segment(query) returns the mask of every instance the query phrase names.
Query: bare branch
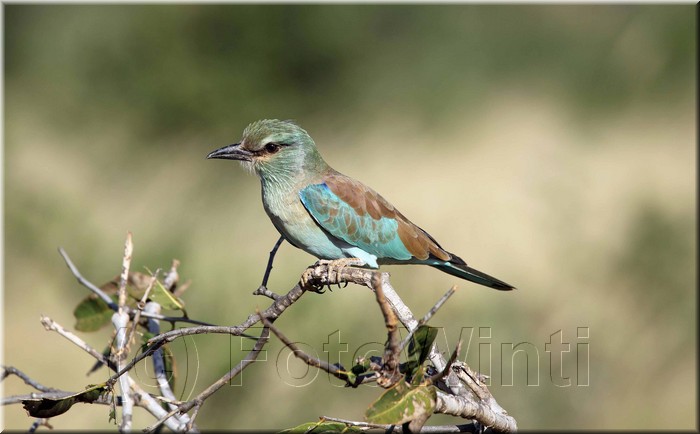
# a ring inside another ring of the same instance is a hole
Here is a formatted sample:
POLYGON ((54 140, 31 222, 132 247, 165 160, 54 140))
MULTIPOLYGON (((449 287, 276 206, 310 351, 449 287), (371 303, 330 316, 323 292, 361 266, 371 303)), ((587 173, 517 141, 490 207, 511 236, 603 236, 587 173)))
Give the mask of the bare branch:
MULTIPOLYGON (((395 432, 399 433, 403 432, 402 427, 395 425, 377 424, 359 421, 355 421, 332 417, 322 416, 320 421, 329 421, 343 423, 349 426, 355 426, 361 428, 374 428, 383 429, 389 432, 395 432)), ((422 433, 441 433, 480 432, 474 424, 464 424, 462 425, 423 426, 419 432, 422 433)))
POLYGON ((283 312, 303 295, 306 291, 298 284, 285 295, 276 300, 264 311, 260 314, 257 313, 249 315, 247 319, 241 324, 234 326, 202 326, 182 328, 170 331, 154 337, 148 341, 148 345, 171 342, 178 338, 191 335, 215 333, 218 334, 228 334, 236 336, 244 336, 244 332, 260 321, 260 316, 264 315, 268 320, 273 321, 280 316, 283 312))
MULTIPOLYGON (((69 331, 53 320, 46 316, 42 316, 41 321, 47 331, 54 331, 85 351, 99 361, 116 371, 117 369, 113 362, 105 357, 102 353, 97 351, 74 334, 69 331)), ((137 399, 136 401, 138 405, 144 408, 156 417, 161 418, 167 413, 156 400, 140 388, 133 380, 130 376, 126 375, 130 386, 136 395, 137 399)), ((170 418, 165 423, 171 430, 176 430, 183 424, 176 418, 170 418)), ((111 379, 106 382, 110 388, 113 383, 111 379)))
POLYGON ((116 369, 116 366, 100 352, 96 350, 86 343, 81 339, 71 332, 67 330, 50 318, 42 315, 40 319, 42 324, 47 331, 54 331, 70 341, 98 360, 112 369, 116 369))
POLYGON ((108 305, 112 310, 117 311, 118 307, 111 298, 98 287, 93 284, 83 277, 77 268, 73 263, 63 248, 59 246, 58 250, 60 254, 63 258, 72 273, 77 279, 79 283, 89 289, 108 305))
POLYGON ((28 432, 30 433, 34 433, 40 426, 44 426, 50 429, 53 429, 53 426, 49 423, 47 418, 37 418, 33 423, 29 429, 28 432))
MULTIPOLYGON (((116 349, 113 353, 113 356, 116 361, 117 369, 121 371, 128 352, 127 329, 129 321, 129 317, 126 304, 127 296, 126 289, 133 250, 132 236, 131 232, 127 232, 122 263, 122 271, 120 277, 118 293, 118 309, 112 317, 112 322, 116 331, 116 349)), ((121 376, 119 379, 122 401, 122 421, 120 425, 120 432, 130 432, 133 415, 133 402, 130 385, 127 376, 121 376)))
MULTIPOLYGON (((178 401, 170 386, 165 367, 165 363, 164 359, 165 355, 163 349, 159 348, 153 352, 151 356, 156 380, 162 395, 165 400, 178 401)), ((148 319, 147 324, 147 331, 156 335, 160 333, 160 327, 158 322, 153 319, 148 319)), ((160 304, 153 302, 148 302, 145 306, 144 311, 154 313, 158 313, 160 309, 160 304)), ((181 421, 186 424, 190 424, 190 417, 186 414, 182 414, 181 421)), ((171 410, 177 406, 168 404, 171 410)), ((194 428, 190 425, 188 430, 194 428)), ((144 299, 147 297, 144 294, 144 299)))
POLYGON ((422 319, 418 321, 415 328, 411 329, 405 339, 401 343, 399 348, 401 352, 409 342, 414 334, 418 329, 422 325, 426 324, 439 309, 454 293, 457 287, 458 286, 454 285, 446 292, 426 314, 422 319))
MULTIPOLYGON (((119 307, 107 294, 98 287, 83 277, 77 268, 73 263, 63 248, 59 248, 58 250, 72 273, 79 283, 89 289, 103 301, 114 311, 118 311, 119 307)), ((168 322, 173 324, 179 322, 212 326, 213 324, 207 322, 190 319, 186 317, 171 317, 158 314, 146 314, 142 313, 142 316, 168 322)), ((135 311, 126 306, 125 307, 131 318, 135 315, 135 311)))
POLYGON ((377 302, 381 309, 384 318, 388 336, 381 369, 377 384, 385 388, 389 388, 395 384, 400 378, 399 365, 399 349, 400 337, 398 331, 398 323, 396 315, 384 296, 380 274, 376 273, 372 276, 371 283, 373 289, 374 289, 377 302))
POLYGON ((480 423, 500 432, 512 432, 517 431, 517 426, 514 419, 506 413, 496 413, 489 405, 472 400, 465 397, 448 394, 440 390, 437 390, 437 401, 435 413, 447 414, 459 417, 478 420, 480 423))
POLYGON ((273 334, 279 338, 285 345, 292 350, 294 355, 306 363, 307 365, 318 368, 330 374, 354 387, 358 385, 356 384, 350 383, 347 373, 336 366, 307 354, 300 349, 297 345, 290 340, 263 315, 261 317, 263 324, 271 330, 273 334))
POLYGON ((270 290, 265 286, 261 286, 256 289, 252 294, 255 295, 262 295, 267 297, 273 300, 278 300, 281 296, 270 290))
MULTIPOLYGON (((131 327, 129 331, 126 340, 128 346, 131 343, 137 327, 140 320, 141 315, 144 310, 148 296, 154 285, 157 280, 160 271, 158 268, 153 274, 147 287, 142 298, 138 304, 133 318, 131 322, 131 327)), ((158 309, 148 313, 158 314, 160 313, 160 309, 158 309)))
POLYGON ((434 384, 438 381, 443 379, 447 375, 448 375, 461 350, 462 342, 460 339, 457 344, 457 345, 450 358, 447 362, 445 368, 440 372, 430 377, 428 380, 430 384, 434 384))
POLYGON ((24 383, 42 392, 59 392, 59 390, 51 387, 44 386, 29 377, 28 375, 16 368, 11 366, 2 366, 2 373, 0 373, 0 382, 10 375, 15 375, 22 379, 24 383))
POLYGON ((167 291, 173 292, 174 286, 178 283, 179 279, 179 275, 177 271, 178 266, 180 265, 180 261, 176 259, 172 259, 171 268, 166 274, 163 280, 163 285, 167 291))
POLYGON ((133 251, 132 233, 127 231, 127 235, 124 248, 124 252, 122 264, 122 271, 120 277, 118 292, 118 298, 119 314, 125 314, 126 299, 127 297, 126 288, 129 276, 129 272, 133 251))
MULTIPOLYGON (((478 420, 482 424, 496 428, 503 431, 512 431, 517 428, 515 420, 500 407, 485 386, 476 382, 474 378, 476 374, 470 376, 465 374, 469 373, 468 366, 459 362, 452 362, 453 366, 464 366, 461 371, 457 369, 447 369, 449 365, 433 345, 429 358, 434 366, 447 377, 446 383, 454 395, 445 394, 439 391, 437 412, 478 420), (481 396, 486 397, 485 401, 477 402, 481 396), (463 373, 459 377, 455 371, 463 373), (440 396, 448 397, 440 401, 440 396), (468 378, 473 384, 469 384, 468 378)), ((383 295, 392 307, 398 318, 409 330, 415 330, 420 324, 390 284, 388 274, 363 269, 347 267, 341 269, 336 273, 329 273, 322 264, 312 270, 311 277, 315 279, 316 284, 328 285, 346 282, 350 282, 373 288, 372 280, 376 274, 380 276, 381 288, 383 295)), ((450 289, 426 315, 427 319, 452 295, 454 287, 450 289)))
POLYGON ((219 389, 242 372, 246 367, 255 362, 267 341, 269 336, 269 328, 265 327, 262 331, 261 335, 254 347, 235 367, 222 377, 199 394, 193 399, 181 405, 177 408, 172 410, 162 417, 154 424, 143 430, 146 432, 152 432, 160 426, 164 421, 178 413, 185 413, 194 408, 195 412, 191 419, 192 423, 196 414, 204 401, 219 389))
POLYGON ((458 286, 454 285, 435 303, 435 304, 426 314, 420 321, 419 319, 419 325, 426 324, 432 317, 442 306, 455 292, 458 286))
MULTIPOLYGON (((303 274, 302 279, 313 287, 321 287, 350 282, 365 286, 373 290, 385 320, 387 332, 387 344, 381 365, 375 361, 365 375, 354 376, 349 372, 305 353, 273 325, 274 321, 306 292, 300 282, 284 295, 275 294, 266 287, 272 268, 274 257, 284 239, 280 238, 271 251, 262 284, 254 293, 264 295, 274 300, 268 308, 250 315, 240 324, 226 327, 207 324, 179 329, 156 335, 148 341, 148 348, 125 364, 125 358, 133 332, 124 334, 131 317, 134 321, 131 325, 135 328, 140 318, 148 318, 147 327, 153 334, 161 331, 157 321, 203 323, 185 318, 171 318, 160 315, 158 303, 145 304, 149 290, 156 281, 154 277, 136 310, 126 305, 126 287, 133 248, 130 232, 127 236, 119 284, 119 303, 115 303, 104 292, 83 278, 63 250, 58 250, 79 282, 87 287, 114 310, 113 323, 118 332, 116 339, 116 366, 76 336, 46 317, 42 317, 42 324, 49 330, 54 330, 103 363, 116 373, 106 382, 110 388, 119 380, 120 385, 122 412, 121 432, 130 430, 132 409, 133 405, 145 407, 158 420, 145 430, 152 431, 163 425, 173 430, 197 430, 194 421, 205 401, 257 359, 272 332, 306 364, 323 370, 353 386, 375 379, 384 387, 392 385, 400 376, 399 354, 419 326, 428 322, 456 290, 454 286, 439 299, 423 318, 417 320, 392 287, 387 273, 345 266, 336 268, 330 263, 318 263, 303 274), (180 337, 206 333, 220 333, 256 339, 254 349, 232 369, 189 401, 179 403, 168 383, 164 363, 162 346, 180 337), (129 372, 138 362, 151 355, 161 396, 160 401, 144 392, 130 377, 129 372), (262 321, 262 333, 257 338, 246 334, 247 329, 262 321), (409 335, 402 341, 397 330, 399 320, 409 331, 409 335)), ((427 379, 432 384, 439 384, 435 412, 476 420, 475 424, 422 427, 420 432, 473 432, 485 426, 501 431, 512 431, 516 429, 516 421, 499 406, 477 373, 461 362, 456 361, 461 348, 461 341, 447 362, 434 344, 430 350, 430 360, 438 372, 427 379)), ((364 428, 379 428, 399 432, 405 427, 386 425, 377 425, 331 418, 322 418, 364 428)), ((164 284, 168 290, 174 290, 178 280, 177 267, 180 261, 174 260, 171 269, 165 276, 164 284)), ((34 387, 28 376, 11 372, 6 367, 0 379, 14 373, 34 387)), ((46 393, 62 394, 67 392, 47 388, 46 393)), ((37 390, 43 387, 35 382, 37 390)))

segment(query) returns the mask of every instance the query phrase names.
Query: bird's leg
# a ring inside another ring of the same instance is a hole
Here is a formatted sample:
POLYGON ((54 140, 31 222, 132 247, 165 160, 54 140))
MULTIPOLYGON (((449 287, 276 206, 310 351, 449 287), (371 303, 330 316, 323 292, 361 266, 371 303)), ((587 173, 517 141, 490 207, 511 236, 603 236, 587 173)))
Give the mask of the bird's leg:
POLYGON ((282 236, 280 236, 273 248, 270 252, 268 261, 262 282, 259 288, 252 293, 255 295, 264 295, 273 299, 277 299, 279 296, 267 289, 267 284, 271 271, 273 267, 273 262, 277 251, 282 243, 286 239, 282 236))
POLYGON ((323 285, 313 285, 310 283, 314 276, 314 272, 318 267, 325 266, 326 268, 326 283, 329 287, 330 291, 330 285, 333 280, 338 281, 338 280, 343 269, 348 266, 364 266, 365 262, 358 258, 343 258, 331 260, 320 259, 313 265, 306 269, 301 278, 301 284, 309 290, 319 293, 323 293, 323 285))

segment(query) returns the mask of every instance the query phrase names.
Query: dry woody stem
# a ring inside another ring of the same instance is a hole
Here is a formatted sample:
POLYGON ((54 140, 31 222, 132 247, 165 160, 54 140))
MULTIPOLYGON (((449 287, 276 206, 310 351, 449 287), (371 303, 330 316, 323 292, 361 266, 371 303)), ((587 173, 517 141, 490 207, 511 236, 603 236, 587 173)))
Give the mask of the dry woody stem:
MULTIPOLYGON (((455 291, 456 286, 447 291, 421 319, 417 320, 393 288, 387 273, 349 266, 334 266, 332 261, 321 261, 311 267, 302 275, 302 279, 284 295, 275 294, 266 287, 273 258, 283 239, 279 239, 271 252, 262 285, 253 293, 271 298, 271 303, 264 311, 257 310, 240 323, 232 326, 218 326, 185 317, 168 317, 161 314, 161 305, 147 298, 159 274, 154 274, 149 286, 136 308, 127 306, 127 284, 133 251, 132 236, 128 233, 125 245, 116 304, 105 292, 83 277, 63 249, 58 250, 77 281, 107 304, 114 312, 112 320, 116 333, 115 346, 109 358, 45 315, 40 321, 48 331, 55 331, 115 373, 105 382, 107 392, 92 403, 122 407, 119 429, 122 433, 132 430, 133 407, 144 408, 156 420, 143 431, 154 432, 162 425, 175 432, 198 432, 195 420, 206 400, 257 360, 273 333, 295 356, 308 365, 327 372, 354 388, 374 380, 385 389, 402 380, 399 359, 401 352, 420 325, 426 324, 455 291), (363 286, 374 291, 387 333, 387 343, 381 363, 372 361, 369 371, 357 375, 305 353, 273 323, 310 289, 349 283, 363 286), (254 347, 239 363, 188 401, 180 402, 169 385, 164 364, 163 346, 177 339, 198 334, 225 334, 255 340, 254 347), (131 377, 131 370, 140 362, 150 357, 160 395, 147 394, 131 377), (136 323, 142 323, 154 336, 147 341, 145 349, 127 362, 126 358, 135 335, 136 323), (161 332, 160 321, 193 323, 198 325, 161 332), (245 333, 259 322, 263 327, 258 337, 245 333), (401 340, 398 327, 400 322, 409 330, 408 336, 401 340), (114 389, 117 382, 120 386, 118 395, 114 389)), ((423 381, 438 387, 433 412, 454 416, 467 421, 463 424, 417 427, 422 432, 481 432, 487 427, 496 432, 512 432, 517 430, 516 421, 496 401, 478 374, 458 359, 461 346, 460 341, 448 361, 433 344, 428 359, 435 368, 423 381)), ((15 367, 3 367, 0 381, 14 375, 39 392, 3 398, 2 405, 15 404, 27 399, 59 399, 75 393, 43 386, 15 367)), ((323 416, 321 420, 341 423, 364 430, 372 428, 401 433, 402 426, 375 424, 323 416)), ((180 295, 187 285, 176 288, 178 260, 174 260, 172 266, 163 279, 166 289, 180 295)), ((37 417, 29 430, 48 425, 47 419, 37 417)))

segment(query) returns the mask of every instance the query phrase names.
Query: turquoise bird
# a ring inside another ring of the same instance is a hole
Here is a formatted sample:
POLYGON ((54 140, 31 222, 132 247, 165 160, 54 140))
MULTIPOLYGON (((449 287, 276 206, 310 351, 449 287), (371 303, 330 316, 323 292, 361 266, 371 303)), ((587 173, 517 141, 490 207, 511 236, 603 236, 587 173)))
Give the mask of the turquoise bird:
POLYGON ((281 236, 293 245, 323 260, 330 260, 339 266, 351 264, 376 268, 383 264, 422 264, 431 266, 457 277, 499 290, 512 290, 513 286, 470 267, 459 257, 443 249, 433 237, 409 220, 382 196, 360 182, 336 171, 325 162, 312 139, 306 131, 292 121, 260 120, 246 126, 241 142, 223 147, 210 153, 206 158, 236 160, 260 178, 264 209, 281 236))

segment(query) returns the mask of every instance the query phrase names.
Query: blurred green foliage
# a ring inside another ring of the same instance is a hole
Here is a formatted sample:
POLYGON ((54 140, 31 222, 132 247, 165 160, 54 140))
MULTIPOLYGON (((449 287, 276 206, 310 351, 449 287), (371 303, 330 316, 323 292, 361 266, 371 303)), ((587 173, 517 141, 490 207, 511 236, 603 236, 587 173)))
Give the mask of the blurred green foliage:
POLYGON ((557 92, 584 110, 599 110, 602 117, 629 104, 671 101, 689 85, 686 72, 693 64, 694 14, 689 6, 622 5, 605 7, 510 5, 115 5, 7 5, 6 10, 6 78, 9 84, 22 83, 37 110, 50 110, 46 117, 67 129, 82 128, 110 117, 116 122, 128 122, 146 141, 133 146, 155 146, 164 134, 174 138, 186 131, 217 127, 228 133, 231 119, 283 116, 293 112, 300 120, 326 112, 359 115, 359 122, 370 120, 376 111, 398 106, 418 114, 427 125, 439 124, 455 104, 469 103, 507 83, 527 81, 540 92, 557 92))
MULTIPOLYGON (((249 294, 259 283, 268 253, 278 236, 261 208, 257 182, 231 163, 204 161, 207 152, 238 139, 246 124, 258 118, 294 118, 312 134, 330 165, 373 186, 446 247, 477 267, 520 288, 507 296, 465 284, 427 267, 389 267, 394 285, 417 316, 422 314, 455 282, 461 288, 430 322, 442 330, 436 341, 447 351, 462 337, 466 361, 476 369, 480 363, 479 345, 492 345, 492 394, 524 429, 688 428, 696 424, 696 196, 696 12, 693 5, 253 5, 92 5, 6 4, 4 8, 5 360, 46 385, 81 391, 92 360, 41 328, 36 319, 43 312, 66 326, 73 324, 72 310, 87 294, 70 275, 54 249, 63 245, 86 277, 97 284, 119 273, 124 235, 130 229, 135 238, 134 271, 168 267, 172 258, 181 259, 180 276, 193 282, 186 295, 189 316, 218 324, 236 323, 267 302, 249 294), (558 365, 544 346, 559 329, 571 346, 560 367, 577 384, 579 345, 590 345, 590 386, 556 387, 551 378, 558 365), (523 354, 512 357, 514 386, 499 385, 501 344, 531 342, 540 386, 528 387, 523 354), (490 339, 479 338, 480 326, 493 331, 490 339), (590 329, 590 338, 577 338, 580 327, 590 329), (467 346, 468 326, 476 334, 467 346)), ((225 387, 203 406, 198 419, 202 428, 285 428, 311 421, 322 414, 360 420, 379 389, 346 390, 322 375, 309 385, 280 370, 288 353, 274 340, 264 360, 245 370, 241 387, 225 387), (261 408, 276 408, 260 421, 261 408)), ((370 292, 350 287, 320 296, 306 295, 275 324, 291 339, 303 341, 331 362, 352 366, 351 354, 385 340, 382 318, 370 292), (327 345, 349 352, 323 352, 327 345)), ((214 381, 244 354, 246 342, 203 336, 172 345, 179 369, 178 392, 185 398, 214 381)), ((290 287, 313 258, 284 244, 272 273, 271 287, 280 292, 290 287)), ((110 428, 105 407, 81 406, 81 418, 52 420, 57 428, 110 428)), ((18 406, 6 409, 6 427, 24 429, 31 423, 18 406)), ((107 335, 81 334, 93 347, 104 348, 107 335)), ((27 392, 7 379, 5 394, 27 392)), ((454 418, 434 417, 430 423, 454 423, 454 418)))

